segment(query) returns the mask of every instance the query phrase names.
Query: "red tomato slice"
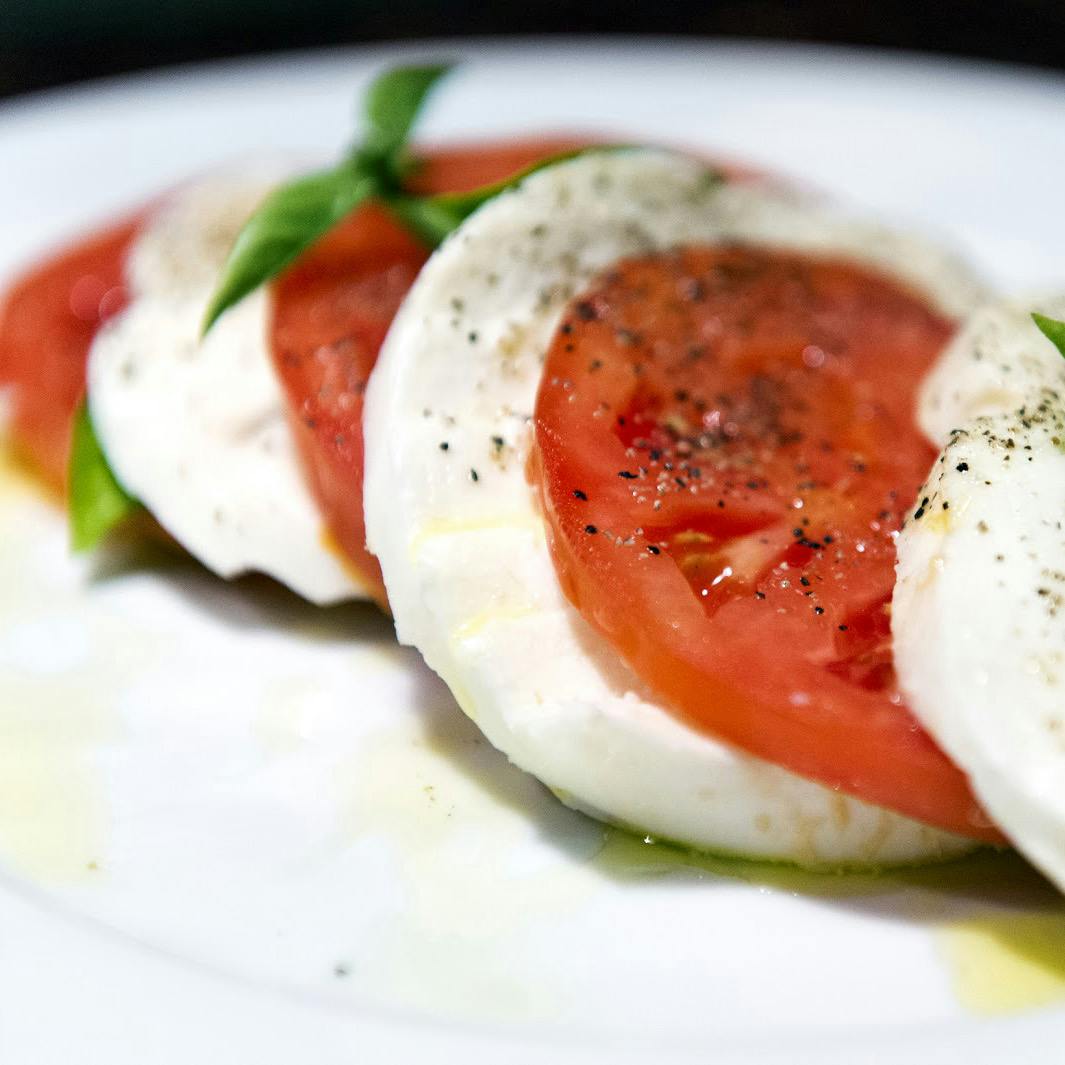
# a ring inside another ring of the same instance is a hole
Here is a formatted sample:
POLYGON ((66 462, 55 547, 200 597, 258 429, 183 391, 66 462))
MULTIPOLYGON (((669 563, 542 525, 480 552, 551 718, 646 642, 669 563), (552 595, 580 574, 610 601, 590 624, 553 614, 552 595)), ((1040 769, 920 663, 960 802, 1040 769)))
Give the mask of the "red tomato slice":
MULTIPOLYGON (((363 455, 362 418, 364 388, 392 319, 429 253, 381 208, 371 207, 358 211, 315 246, 276 283, 271 338, 275 364, 287 396, 290 420, 310 485, 333 538, 383 605, 385 594, 378 564, 366 549, 362 499, 363 455)), ((410 183, 420 193, 460 192, 503 179, 541 159, 584 144, 568 137, 455 146, 426 150, 422 166, 410 183)))
POLYGON ((124 261, 141 219, 135 217, 99 231, 27 273, 9 291, 0 309, 0 386, 10 386, 12 397, 12 439, 19 452, 53 487, 64 490, 72 417, 84 390, 87 355, 93 337, 102 323, 125 306, 124 261))
POLYGON ((953 325, 895 282, 856 265, 734 246, 690 249, 620 262, 570 306, 549 351, 535 413, 535 450, 530 474, 540 482, 557 572, 568 597, 674 711, 696 727, 813 780, 940 827, 988 840, 1001 840, 973 798, 966 779, 920 728, 897 692, 888 618, 894 581, 894 536, 935 456, 914 425, 915 388, 951 333, 953 325))

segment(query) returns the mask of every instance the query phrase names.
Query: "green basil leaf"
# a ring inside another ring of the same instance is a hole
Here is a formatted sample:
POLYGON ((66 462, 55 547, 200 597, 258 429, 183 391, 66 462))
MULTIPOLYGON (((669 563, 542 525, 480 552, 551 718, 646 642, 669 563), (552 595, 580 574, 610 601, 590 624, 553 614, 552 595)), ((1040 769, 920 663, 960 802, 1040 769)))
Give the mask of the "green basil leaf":
POLYGON ((1033 320, 1042 333, 1054 344, 1061 355, 1065 358, 1065 322, 1050 318, 1034 311, 1031 316, 1033 320))
POLYGON ((379 192, 379 179, 345 162, 338 167, 296 179, 275 189, 245 224, 234 243, 205 316, 203 330, 204 335, 224 312, 262 284, 276 276, 310 246, 364 201, 379 192))
POLYGON ((368 158, 385 163, 393 179, 398 180, 401 161, 399 157, 405 146, 412 128, 429 94, 442 77, 452 70, 452 64, 432 64, 428 65, 396 67, 385 72, 376 78, 367 91, 364 104, 365 132, 363 143, 356 153, 356 158, 368 158))
POLYGON ((517 186, 529 176, 543 169, 577 157, 592 154, 625 150, 632 146, 624 145, 599 145, 554 154, 529 166, 508 178, 465 193, 449 194, 422 197, 402 196, 388 197, 386 201, 392 212, 420 239, 432 247, 436 247, 469 216, 487 201, 517 186))
POLYGON ((69 520, 72 546, 75 551, 85 551, 96 547, 109 532, 140 508, 140 504, 129 495, 118 482, 99 443, 87 406, 83 400, 75 415, 69 470, 69 520))

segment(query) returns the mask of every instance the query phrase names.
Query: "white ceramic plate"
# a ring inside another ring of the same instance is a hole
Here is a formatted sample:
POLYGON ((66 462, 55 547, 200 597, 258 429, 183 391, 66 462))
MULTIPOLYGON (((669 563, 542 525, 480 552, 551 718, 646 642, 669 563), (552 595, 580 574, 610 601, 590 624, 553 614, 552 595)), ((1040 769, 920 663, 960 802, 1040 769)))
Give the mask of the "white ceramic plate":
MULTIPOLYGON (((224 586, 184 562, 117 556, 89 563, 67 557, 62 517, 9 469, 0 475, 0 1051, 7 1065, 183 1063, 488 1062, 966 1062, 1057 1060, 1065 1029, 1064 916, 1058 897, 1018 861, 983 860, 929 874, 873 880, 815 877, 752 865, 694 861, 611 833, 564 808, 488 748, 413 653, 396 647, 386 621, 370 607, 315 612, 261 581, 224 586)), ((0 271, 6 273, 76 229, 201 169, 246 154, 281 149, 326 157, 350 138, 353 101, 373 68, 398 56, 461 55, 470 61, 431 106, 426 131, 434 137, 563 127, 690 142, 796 176, 875 211, 940 229, 973 254, 997 284, 1014 287, 1065 282, 1065 216, 1059 195, 1065 166, 1065 82, 1045 75, 845 51, 657 43, 526 43, 335 52, 185 70, 41 96, 0 108, 0 271)))

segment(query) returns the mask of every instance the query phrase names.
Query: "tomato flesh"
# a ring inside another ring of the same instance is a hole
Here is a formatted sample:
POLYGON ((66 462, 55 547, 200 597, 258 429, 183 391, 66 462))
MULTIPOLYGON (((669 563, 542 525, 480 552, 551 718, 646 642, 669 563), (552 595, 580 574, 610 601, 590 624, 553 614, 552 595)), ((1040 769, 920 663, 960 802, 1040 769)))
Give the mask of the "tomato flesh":
POLYGON ((598 278, 568 309, 549 349, 537 403, 531 475, 540 485, 556 570, 568 597, 673 711, 697 728, 813 780, 940 827, 984 839, 1001 839, 973 798, 966 779, 920 728, 897 691, 888 618, 894 581, 895 535, 935 456, 914 425, 915 388, 952 332, 952 324, 893 281, 853 264, 747 247, 692 247, 621 262, 598 278))
POLYGON ((22 276, 7 294, 0 311, 0 387, 11 388, 11 438, 20 453, 50 485, 61 491, 65 488, 73 414, 84 392, 86 363, 91 342, 101 324, 125 306, 124 262, 141 220, 137 216, 97 232, 22 276))
MULTIPOLYGON (((362 408, 365 387, 392 318, 430 253, 380 207, 367 207, 353 214, 305 254, 275 285, 270 340, 274 362, 287 398, 289 416, 309 484, 333 538, 381 604, 385 597, 379 566, 366 549, 362 493, 363 461, 362 408)), ((454 146, 427 150, 410 184, 419 193, 461 192, 503 179, 543 158, 581 145, 570 137, 454 146)))

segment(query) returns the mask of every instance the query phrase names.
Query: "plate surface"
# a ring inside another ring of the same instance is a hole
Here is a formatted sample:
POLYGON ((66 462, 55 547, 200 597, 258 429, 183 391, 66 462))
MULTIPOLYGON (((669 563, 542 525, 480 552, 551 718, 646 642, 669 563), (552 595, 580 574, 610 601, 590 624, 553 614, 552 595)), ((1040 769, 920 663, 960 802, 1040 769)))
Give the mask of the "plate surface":
MULTIPOLYGON (((224 586, 183 560, 130 550, 89 562, 68 558, 62 516, 11 468, 0 476, 0 1050, 9 1064, 346 1061, 581 1062, 970 1062, 1054 1060, 1065 1031, 1065 914, 1057 895, 1017 859, 995 857, 883 879, 819 877, 761 865, 697 860, 617 834, 567 810, 488 747, 413 652, 396 646, 387 621, 368 606, 316 611, 257 579, 224 586)), ((73 232, 194 173, 242 156, 280 151, 325 158, 351 137, 352 102, 373 71, 399 56, 456 55, 470 60, 433 103, 424 129, 432 138, 566 128, 686 142, 801 178, 865 209, 940 231, 973 256, 994 283, 1008 289, 1065 284, 1065 216, 1057 196, 1065 163, 1065 81, 1038 74, 838 50, 582 41, 371 49, 194 68, 41 96, 0 108, 0 278, 73 232)))

